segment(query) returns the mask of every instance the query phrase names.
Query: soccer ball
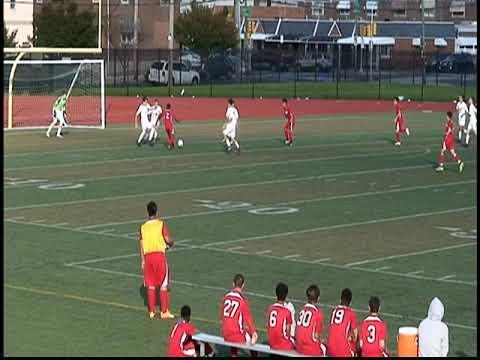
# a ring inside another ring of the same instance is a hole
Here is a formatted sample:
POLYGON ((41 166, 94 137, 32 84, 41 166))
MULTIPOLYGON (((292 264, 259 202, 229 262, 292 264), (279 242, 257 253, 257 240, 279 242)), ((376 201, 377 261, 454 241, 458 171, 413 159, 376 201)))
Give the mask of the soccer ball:
POLYGON ((178 147, 182 148, 184 144, 183 140, 182 139, 178 139, 177 146, 178 144, 178 147))

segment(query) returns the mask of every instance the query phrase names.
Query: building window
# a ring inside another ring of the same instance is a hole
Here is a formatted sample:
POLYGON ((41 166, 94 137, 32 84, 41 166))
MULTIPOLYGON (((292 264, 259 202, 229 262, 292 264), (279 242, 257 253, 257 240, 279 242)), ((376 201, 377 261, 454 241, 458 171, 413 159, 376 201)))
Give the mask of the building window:
POLYGON ((10 8, 13 9, 15 8, 15 0, 10 0, 10 8))
POLYGON ((350 1, 342 0, 340 0, 337 5, 336 7, 340 16, 349 16, 350 14, 350 1))
POLYGON ((464 18, 465 16, 465 11, 452 11, 451 14, 452 18, 464 18))
POLYGON ((366 4, 366 13, 368 17, 373 17, 377 16, 378 5, 377 1, 367 1, 366 4))
POLYGON ((435 16, 435 9, 433 8, 427 8, 429 9, 424 9, 424 17, 429 18, 434 18, 435 16))
POLYGON ((406 17, 406 10, 405 8, 401 8, 399 9, 394 9, 393 12, 394 17, 406 17))
POLYGON ((451 2, 450 9, 451 17, 454 18, 464 18, 465 16, 465 1, 462 1, 454 0, 451 2))
POLYGON ((323 0, 314 0, 312 4, 312 15, 315 16, 324 16, 325 14, 325 4, 323 0))

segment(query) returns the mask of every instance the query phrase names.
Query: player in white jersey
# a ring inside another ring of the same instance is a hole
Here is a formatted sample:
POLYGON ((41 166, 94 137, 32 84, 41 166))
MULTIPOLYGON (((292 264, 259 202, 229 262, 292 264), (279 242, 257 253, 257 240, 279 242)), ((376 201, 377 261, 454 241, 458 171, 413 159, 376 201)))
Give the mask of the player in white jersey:
POLYGON ((238 153, 240 150, 240 145, 236 139, 237 123, 238 125, 239 114, 233 99, 228 99, 228 105, 226 113, 226 121, 223 127, 223 132, 224 140, 226 143, 228 151, 231 151, 232 142, 235 146, 238 153))
POLYGON ((458 116, 459 131, 458 134, 458 141, 461 142, 463 133, 466 133, 465 129, 467 113, 468 113, 468 109, 467 105, 464 101, 463 96, 460 95, 458 98, 458 101, 456 105, 456 109, 458 116))
POLYGON ((141 132, 138 138, 137 142, 137 146, 141 146, 142 142, 149 134, 151 128, 151 124, 149 120, 149 116, 151 107, 148 101, 148 97, 142 97, 142 104, 138 108, 135 117, 135 123, 138 124, 138 118, 140 115, 141 127, 141 132))
POLYGON ((466 133, 466 146, 468 146, 470 137, 470 133, 473 132, 477 137, 477 109, 474 103, 474 100, 471 96, 468 100, 469 108, 469 121, 466 133))
POLYGON ((154 105, 150 108, 150 123, 149 142, 150 142, 152 146, 153 144, 157 139, 158 135, 158 131, 157 130, 160 124, 160 122, 161 116, 163 112, 162 108, 159 104, 158 100, 157 99, 154 101, 154 105))

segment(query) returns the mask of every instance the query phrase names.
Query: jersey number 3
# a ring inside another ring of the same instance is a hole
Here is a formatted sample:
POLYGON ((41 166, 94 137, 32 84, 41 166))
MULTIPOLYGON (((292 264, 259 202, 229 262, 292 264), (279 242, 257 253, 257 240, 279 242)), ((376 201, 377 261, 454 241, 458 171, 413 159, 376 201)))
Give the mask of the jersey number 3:
POLYGON ((223 313, 224 317, 230 317, 230 318, 234 317, 237 310, 238 310, 239 306, 240 305, 238 301, 230 300, 231 299, 226 299, 224 302, 224 306, 223 313))
POLYGON ((366 339, 367 339, 368 343, 372 343, 371 344, 375 342, 376 333, 376 329, 374 325, 370 325, 367 327, 368 335, 366 339))

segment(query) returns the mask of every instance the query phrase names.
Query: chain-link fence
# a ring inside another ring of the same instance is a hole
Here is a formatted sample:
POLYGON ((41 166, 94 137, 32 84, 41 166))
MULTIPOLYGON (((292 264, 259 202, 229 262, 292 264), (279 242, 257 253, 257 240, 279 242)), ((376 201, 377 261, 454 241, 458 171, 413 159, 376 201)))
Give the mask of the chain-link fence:
MULTIPOLYGON (((105 59, 105 72, 108 95, 190 96, 217 97, 285 97, 353 99, 390 99, 395 96, 402 96, 406 99, 425 101, 449 101, 461 94, 476 97, 476 56, 439 51, 422 55, 419 48, 408 52, 393 51, 388 46, 367 47, 333 44, 301 44, 294 46, 258 49, 243 48, 239 49, 178 50, 125 48, 104 50, 100 56, 105 59), (172 63, 172 81, 169 83, 169 66, 170 54, 172 63)), ((77 54, 63 54, 57 57, 79 58, 77 54)))

